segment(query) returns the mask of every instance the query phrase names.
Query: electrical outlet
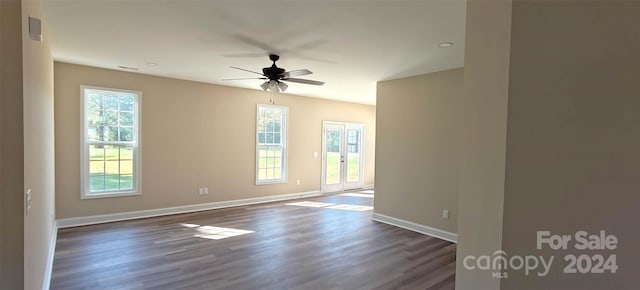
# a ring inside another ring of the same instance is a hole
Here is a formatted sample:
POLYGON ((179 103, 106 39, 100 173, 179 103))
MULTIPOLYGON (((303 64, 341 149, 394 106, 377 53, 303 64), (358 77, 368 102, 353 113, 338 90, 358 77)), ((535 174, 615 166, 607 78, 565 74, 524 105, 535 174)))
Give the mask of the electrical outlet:
POLYGON ((296 184, 299 185, 300 185, 300 181, 301 180, 297 179, 296 184))
POLYGON ((205 194, 204 193, 204 189, 203 188, 199 188, 198 194, 201 195, 205 194))
POLYGON ((204 194, 207 195, 208 195, 208 187, 205 187, 204 190, 204 194))
POLYGON ((443 209, 442 216, 443 219, 449 219, 449 211, 447 209, 443 209))

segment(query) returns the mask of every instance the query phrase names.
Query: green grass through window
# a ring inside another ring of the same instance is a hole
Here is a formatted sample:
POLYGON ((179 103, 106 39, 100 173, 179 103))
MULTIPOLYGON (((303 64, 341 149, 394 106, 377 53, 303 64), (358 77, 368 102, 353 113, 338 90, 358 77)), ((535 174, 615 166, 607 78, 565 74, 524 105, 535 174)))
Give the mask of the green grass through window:
POLYGON ((131 146, 109 145, 91 145, 89 149, 90 157, 89 165, 90 175, 90 192, 106 191, 133 190, 133 150, 131 146))
MULTIPOLYGON (((337 152, 327 152, 326 175, 325 180, 326 184, 335 184, 340 182, 340 154, 337 152)), ((349 153, 349 156, 347 164, 347 182, 355 182, 359 181, 359 153, 349 153)))

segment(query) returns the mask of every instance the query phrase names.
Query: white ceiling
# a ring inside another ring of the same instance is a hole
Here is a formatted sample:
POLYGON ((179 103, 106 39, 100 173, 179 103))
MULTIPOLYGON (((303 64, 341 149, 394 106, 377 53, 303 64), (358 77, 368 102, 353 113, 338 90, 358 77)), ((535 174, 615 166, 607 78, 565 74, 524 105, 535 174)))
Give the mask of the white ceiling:
POLYGON ((277 66, 290 70, 306 68, 315 73, 301 78, 326 81, 322 87, 291 83, 286 93, 371 104, 375 104, 376 82, 463 66, 464 52, 465 2, 461 0, 415 1, 207 1, 115 1, 77 0, 73 1, 50 1, 45 4, 45 15, 54 58, 60 61, 114 69, 121 65, 139 68, 140 73, 255 89, 260 89, 261 80, 222 81, 223 78, 239 78, 256 76, 228 67, 236 66, 256 71, 271 64, 266 55, 270 52, 280 53, 281 58, 277 66), (439 49, 438 44, 445 41, 455 42, 454 47, 439 49), (156 67, 146 66, 148 62, 158 63, 156 67))

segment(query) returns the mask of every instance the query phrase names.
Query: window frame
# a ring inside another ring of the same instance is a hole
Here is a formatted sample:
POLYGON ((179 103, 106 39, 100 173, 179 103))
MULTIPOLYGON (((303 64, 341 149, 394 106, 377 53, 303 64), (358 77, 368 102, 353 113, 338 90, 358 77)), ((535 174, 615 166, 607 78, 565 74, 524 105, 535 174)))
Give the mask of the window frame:
POLYGON ((288 141, 288 112, 288 108, 289 107, 265 104, 257 104, 256 108, 255 131, 255 172, 255 179, 256 185, 281 184, 288 183, 288 149, 287 145, 288 141), (259 173, 259 162, 260 154, 259 150, 260 146, 259 139, 259 135, 260 131, 258 130, 260 117, 260 108, 277 109, 281 111, 282 120, 280 138, 282 148, 281 169, 282 176, 278 179, 273 179, 261 180, 259 173))
POLYGON ((81 154, 80 158, 81 172, 81 199, 90 199, 116 197, 131 196, 142 195, 141 145, 141 136, 142 92, 131 90, 110 88, 86 85, 80 85, 80 117, 81 121, 80 128, 80 138, 81 154), (133 119, 134 136, 135 140, 132 150, 133 158, 133 189, 129 190, 104 191, 92 193, 89 188, 90 182, 89 162, 90 158, 89 153, 89 149, 90 143, 87 135, 88 129, 88 119, 87 108, 88 104, 85 92, 87 90, 95 90, 111 92, 121 92, 135 95, 134 107, 133 111, 136 115, 133 119))

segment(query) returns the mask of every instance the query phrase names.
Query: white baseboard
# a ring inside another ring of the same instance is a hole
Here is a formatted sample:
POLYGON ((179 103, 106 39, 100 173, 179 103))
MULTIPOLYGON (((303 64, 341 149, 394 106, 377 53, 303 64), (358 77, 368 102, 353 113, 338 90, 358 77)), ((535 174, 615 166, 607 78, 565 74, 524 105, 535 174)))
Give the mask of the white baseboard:
POLYGON ((71 218, 57 219, 57 228, 63 228, 111 222, 151 217, 202 211, 216 209, 248 205, 271 202, 307 197, 318 196, 322 194, 320 191, 311 191, 307 192, 295 193, 244 199, 200 204, 163 208, 110 214, 71 218))
POLYGON ((52 231, 50 239, 49 251, 48 252, 47 263, 46 261, 42 290, 49 290, 50 288, 51 277, 54 258, 57 239, 57 230, 58 232, 57 222, 54 222, 52 231))
POLYGON ((365 185, 364 184, 363 189, 367 190, 374 189, 374 184, 367 184, 369 185, 365 185))
POLYGON ((457 234, 442 230, 419 224, 404 220, 381 214, 377 213, 373 213, 372 218, 373 220, 406 229, 423 234, 431 236, 455 243, 457 243, 457 234))

